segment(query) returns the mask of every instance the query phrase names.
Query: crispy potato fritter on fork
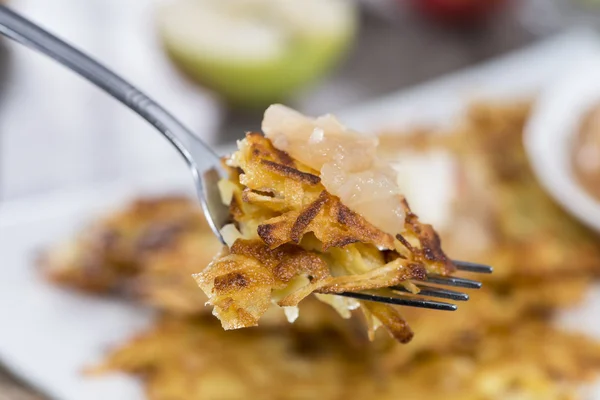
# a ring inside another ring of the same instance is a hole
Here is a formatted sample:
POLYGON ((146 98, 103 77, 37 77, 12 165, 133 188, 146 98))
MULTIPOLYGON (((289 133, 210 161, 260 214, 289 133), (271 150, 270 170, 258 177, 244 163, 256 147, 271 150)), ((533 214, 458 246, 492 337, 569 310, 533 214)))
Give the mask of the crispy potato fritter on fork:
POLYGON ((382 325, 399 341, 406 342, 412 338, 412 333, 396 307, 331 296, 340 293, 385 288, 401 285, 414 292, 419 292, 410 280, 424 280, 429 272, 449 276, 456 268, 442 251, 439 238, 431 226, 420 223, 403 197, 397 194, 404 223, 393 233, 382 230, 348 207, 323 185, 321 173, 276 148, 270 140, 259 133, 248 133, 245 139, 239 142, 239 151, 224 161, 230 177, 220 183, 223 200, 229 207, 234 223, 225 227, 222 232, 227 244, 217 258, 203 271, 195 276, 199 285, 208 297, 225 329, 235 329, 257 325, 260 318, 274 302, 284 308, 291 322, 295 319, 299 302, 314 292, 320 299, 331 304, 344 316, 359 306, 366 315, 371 336, 377 326, 382 325))

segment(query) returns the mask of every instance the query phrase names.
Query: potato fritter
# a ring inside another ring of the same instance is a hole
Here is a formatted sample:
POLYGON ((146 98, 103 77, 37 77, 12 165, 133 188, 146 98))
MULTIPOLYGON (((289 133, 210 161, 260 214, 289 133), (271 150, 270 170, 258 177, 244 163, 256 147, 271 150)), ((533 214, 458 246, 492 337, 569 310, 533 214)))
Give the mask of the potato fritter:
POLYGON ((190 320, 165 318, 154 328, 111 354, 104 365, 96 368, 96 372, 123 371, 137 375, 145 381, 148 398, 154 400, 278 399, 352 399, 377 398, 382 400, 402 398, 423 400, 432 399, 499 399, 516 398, 539 399, 569 399, 576 394, 578 383, 592 378, 600 363, 600 345, 580 335, 562 332, 535 320, 505 329, 489 329, 480 337, 463 339, 450 345, 442 353, 426 352, 405 367, 382 369, 379 356, 368 347, 358 349, 350 346, 334 332, 325 329, 309 332, 296 332, 295 327, 271 329, 261 328, 224 332, 212 321, 205 319, 190 320))
POLYGON ((382 133, 382 156, 387 159, 399 158, 399 152, 425 153, 442 149, 452 156, 458 167, 455 185, 459 190, 454 200, 452 215, 446 227, 437 227, 447 253, 456 259, 465 259, 494 266, 494 275, 477 277, 487 284, 505 285, 515 281, 544 279, 577 275, 596 275, 600 270, 600 243, 594 233, 566 213, 545 191, 534 176, 523 146, 523 132, 531 107, 531 101, 522 100, 509 102, 482 102, 474 104, 459 124, 449 130, 431 129, 402 134, 387 132, 382 133))
MULTIPOLYGON (((240 149, 226 161, 230 177, 221 183, 224 201, 229 205, 235 224, 224 227, 223 234, 228 244, 217 258, 203 271, 195 275, 199 285, 208 297, 225 330, 257 325, 260 318, 273 303, 283 307, 296 307, 300 301, 312 293, 332 294, 410 284, 411 279, 424 280, 427 273, 451 274, 456 268, 442 251, 439 238, 431 226, 422 224, 403 200, 405 226, 399 228, 396 237, 379 229, 343 204, 338 197, 331 195, 320 182, 319 173, 274 147, 270 140, 257 133, 250 133, 239 143, 240 149)), ((371 331, 381 324, 400 342, 408 342, 413 334, 395 306, 345 300, 349 309, 361 304, 371 331)))
MULTIPOLYGON (((464 138, 462 143, 467 141, 472 144, 464 149, 466 159, 473 160, 471 171, 476 171, 476 165, 481 165, 487 178, 486 188, 493 199, 490 231, 494 232, 495 241, 490 260, 497 269, 493 280, 527 279, 552 276, 571 276, 575 274, 597 274, 600 270, 600 244, 596 235, 570 216, 554 202, 537 181, 527 159, 523 145, 523 129, 530 111, 529 104, 510 104, 478 103, 470 109, 467 121, 457 134, 464 138)), ((487 258, 490 254, 480 255, 473 259, 487 258)))
POLYGON ((459 167, 457 182, 459 189, 451 219, 446 228, 437 227, 447 252, 456 258, 486 263, 494 266, 494 274, 483 278, 486 283, 503 283, 525 279, 544 279, 549 277, 598 274, 600 270, 600 243, 594 233, 566 213, 545 191, 534 176, 523 146, 523 130, 531 108, 530 100, 507 102, 483 102, 474 104, 460 123, 449 131, 437 130, 418 131, 407 135, 385 133, 385 158, 394 157, 395 150, 425 152, 435 149, 446 149, 453 155, 459 167))
MULTIPOLYGON (((502 290, 498 288, 484 287, 477 292, 477 297, 459 305, 458 310, 451 313, 441 313, 434 310, 405 309, 403 313, 415 331, 419 332, 408 346, 392 346, 381 356, 380 363, 386 366, 409 366, 425 352, 442 353, 455 344, 464 340, 484 337, 490 329, 501 328, 514 329, 529 320, 548 321, 556 309, 577 304, 582 298, 590 281, 585 278, 572 279, 543 281, 512 285, 502 290)), ((386 339, 379 336, 378 346, 386 339)))
POLYGON ((95 293, 116 293, 133 298, 171 312, 184 313, 206 312, 204 305, 206 298, 198 288, 191 275, 209 262, 222 246, 208 226, 198 205, 182 196, 137 200, 126 207, 96 222, 82 231, 76 238, 57 246, 44 254, 41 261, 43 274, 50 280, 64 286, 95 293))

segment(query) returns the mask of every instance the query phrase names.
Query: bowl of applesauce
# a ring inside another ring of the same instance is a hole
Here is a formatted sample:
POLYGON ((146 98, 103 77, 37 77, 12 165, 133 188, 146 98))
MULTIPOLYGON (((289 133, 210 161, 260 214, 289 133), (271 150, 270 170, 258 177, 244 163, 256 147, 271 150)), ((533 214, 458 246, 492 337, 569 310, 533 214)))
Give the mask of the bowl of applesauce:
POLYGON ((544 187, 561 206, 588 226, 600 232, 600 49, 597 57, 583 60, 574 60, 572 67, 539 94, 531 117, 526 127, 525 138, 525 147, 534 172, 544 187))

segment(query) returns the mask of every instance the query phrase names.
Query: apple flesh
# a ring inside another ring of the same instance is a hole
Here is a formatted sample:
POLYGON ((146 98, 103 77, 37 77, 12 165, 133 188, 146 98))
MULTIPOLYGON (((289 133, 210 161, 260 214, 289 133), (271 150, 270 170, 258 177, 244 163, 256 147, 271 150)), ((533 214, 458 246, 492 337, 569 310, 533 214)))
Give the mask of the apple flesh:
POLYGON ((356 29, 356 15, 354 2, 345 0, 177 0, 163 7, 158 14, 158 25, 161 38, 168 55, 183 72, 195 81, 215 91, 235 105, 260 107, 282 100, 291 93, 319 77, 333 67, 349 47, 356 29))

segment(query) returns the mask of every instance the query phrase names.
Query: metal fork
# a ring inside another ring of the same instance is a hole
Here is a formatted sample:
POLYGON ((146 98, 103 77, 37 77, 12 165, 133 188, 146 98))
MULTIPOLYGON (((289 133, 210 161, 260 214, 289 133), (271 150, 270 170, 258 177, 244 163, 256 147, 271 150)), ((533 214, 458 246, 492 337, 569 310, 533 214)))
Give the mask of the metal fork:
MULTIPOLYGON (((0 6, 0 33, 55 60, 99 87, 131 109, 155 127, 178 151, 183 157, 191 171, 197 190, 197 194, 208 222, 215 235, 224 243, 220 230, 229 221, 229 209, 222 203, 217 184, 223 173, 218 155, 171 114, 148 96, 95 60, 5 6, 0 6)), ((395 287, 375 292, 345 293, 341 295, 360 299, 409 306, 448 310, 455 310, 456 306, 452 304, 416 297, 402 287, 395 287)), ((420 291, 419 296, 465 301, 469 299, 467 294, 417 282, 420 291)), ((475 288, 481 287, 481 283, 463 278, 429 275, 427 280, 428 284, 475 288)), ((492 273, 492 268, 484 265, 456 261, 456 265, 459 270, 481 273, 492 273)))
MULTIPOLYGON (((446 276, 429 274, 426 280, 422 281, 413 281, 419 290, 418 294, 414 294, 404 287, 400 286, 390 288, 384 291, 349 292, 340 294, 342 296, 349 297, 361 300, 375 301, 389 304, 448 311, 456 311, 458 307, 454 304, 445 302, 430 300, 422 297, 429 297, 453 300, 456 301, 465 301, 469 300, 469 295, 465 293, 452 290, 441 287, 442 286, 460 287, 470 289, 478 289, 482 287, 482 283, 473 280, 455 276, 446 276)), ((462 261, 452 260, 458 270, 467 272, 489 274, 493 273, 493 268, 486 265, 462 261)))

